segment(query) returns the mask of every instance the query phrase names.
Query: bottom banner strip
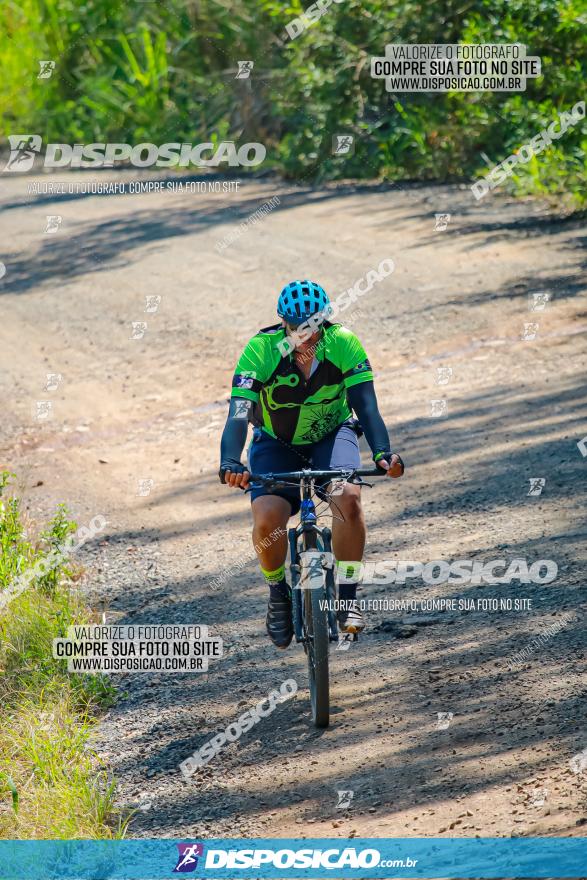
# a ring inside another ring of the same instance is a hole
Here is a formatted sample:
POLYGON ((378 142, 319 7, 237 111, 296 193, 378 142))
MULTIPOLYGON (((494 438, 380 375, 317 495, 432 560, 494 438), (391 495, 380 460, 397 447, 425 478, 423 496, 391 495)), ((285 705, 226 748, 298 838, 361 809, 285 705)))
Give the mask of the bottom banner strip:
POLYGON ((376 878, 380 880, 407 878, 494 880, 506 878, 584 878, 587 874, 587 839, 563 838, 504 839, 490 838, 464 839, 379 838, 373 839, 225 839, 197 840, 145 839, 106 841, 0 841, 0 880, 161 880, 183 874, 196 878, 216 878, 220 880, 247 878, 376 878))

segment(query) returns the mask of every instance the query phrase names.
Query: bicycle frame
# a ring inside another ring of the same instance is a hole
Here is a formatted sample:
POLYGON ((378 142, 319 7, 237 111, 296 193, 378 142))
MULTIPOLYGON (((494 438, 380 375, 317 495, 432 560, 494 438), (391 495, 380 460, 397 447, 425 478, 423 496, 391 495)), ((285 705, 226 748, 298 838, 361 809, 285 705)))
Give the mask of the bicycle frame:
MULTIPOLYGON (((299 583, 300 570, 299 554, 315 548, 323 554, 322 567, 333 569, 333 558, 331 548, 331 532, 329 528, 318 526, 315 504, 313 499, 314 487, 314 480, 308 476, 301 480, 302 495, 299 524, 288 532, 290 556, 290 569, 292 573, 292 583, 299 583), (300 538, 305 539, 300 547, 300 538), (318 547, 318 542, 322 542, 322 547, 318 547)), ((307 639, 304 633, 301 588, 293 589, 292 597, 294 632, 297 643, 305 643, 307 639)), ((329 640, 338 642, 336 617, 332 609, 332 601, 329 601, 328 618, 329 640)), ((335 601, 334 579, 325 577, 325 599, 335 601)))
MULTIPOLYGON (((273 488, 281 488, 299 481, 301 493, 300 523, 294 528, 290 528, 288 534, 292 582, 297 583, 300 573, 298 540, 304 535, 305 545, 302 550, 312 549, 312 544, 316 545, 320 538, 323 545, 321 551, 330 556, 330 560, 323 560, 323 568, 333 568, 333 558, 331 550, 331 532, 329 528, 318 526, 315 506, 313 498, 316 479, 325 480, 345 479, 349 481, 362 483, 361 476, 385 476, 385 470, 374 468, 346 470, 342 469, 316 470, 307 469, 299 471, 260 475, 250 474, 250 484, 257 482, 273 488)), ((303 628, 303 612, 299 589, 293 589, 293 619, 296 642, 306 643, 303 628)), ((329 601, 328 619, 329 641, 338 641, 338 631, 335 614, 329 601)), ((329 583, 325 598, 334 600, 337 596, 332 577, 326 579, 329 583)))
MULTIPOLYGON (((318 479, 325 485, 337 479, 361 483, 361 476, 385 476, 385 471, 378 468, 366 470, 311 470, 250 476, 251 486, 256 482, 269 488, 275 489, 298 485, 301 490, 300 522, 288 530, 292 587, 292 607, 293 625, 296 642, 303 644, 308 664, 310 688, 310 699, 314 724, 320 728, 328 727, 330 709, 329 656, 329 642, 338 642, 338 626, 333 608, 336 595, 334 576, 334 560, 331 550, 331 532, 329 528, 319 526, 313 497, 316 491, 315 484, 318 479), (313 550, 318 553, 321 573, 317 587, 311 585, 312 565, 301 555, 313 550)), ((353 640, 358 640, 355 632, 353 640)))

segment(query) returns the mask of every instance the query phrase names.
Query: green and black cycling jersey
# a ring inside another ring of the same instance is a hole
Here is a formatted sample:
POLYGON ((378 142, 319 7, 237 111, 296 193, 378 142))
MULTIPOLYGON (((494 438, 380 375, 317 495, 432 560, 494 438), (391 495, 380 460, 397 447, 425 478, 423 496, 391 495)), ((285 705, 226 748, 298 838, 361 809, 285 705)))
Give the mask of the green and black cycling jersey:
POLYGON ((296 365, 293 354, 283 355, 278 346, 286 337, 285 328, 279 324, 260 330, 248 343, 238 361, 232 383, 232 397, 249 399, 255 403, 252 421, 270 435, 295 445, 316 443, 352 416, 347 394, 348 389, 365 382, 372 382, 373 374, 363 346, 352 332, 341 325, 324 322, 321 338, 315 347, 313 371, 307 380, 296 365))
POLYGON ((324 322, 319 340, 315 348, 312 372, 307 380, 296 365, 292 354, 283 354, 278 344, 287 338, 282 324, 263 329, 250 340, 239 359, 233 381, 229 411, 221 442, 220 480, 224 482, 224 470, 243 472, 241 458, 247 435, 247 424, 249 419, 269 435, 291 445, 315 444, 342 425, 356 413, 375 461, 391 459, 391 447, 387 429, 378 409, 371 367, 361 343, 353 333, 341 325, 324 322))

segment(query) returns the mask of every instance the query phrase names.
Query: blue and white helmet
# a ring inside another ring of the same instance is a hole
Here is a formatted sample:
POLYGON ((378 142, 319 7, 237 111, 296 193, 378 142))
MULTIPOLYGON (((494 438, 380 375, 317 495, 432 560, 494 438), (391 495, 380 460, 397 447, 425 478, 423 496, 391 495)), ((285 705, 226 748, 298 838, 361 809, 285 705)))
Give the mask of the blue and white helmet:
POLYGON ((324 289, 316 283, 308 280, 302 281, 293 281, 284 287, 278 299, 277 310, 278 315, 291 325, 298 325, 306 321, 313 315, 319 312, 324 312, 325 319, 330 312, 330 301, 324 289))

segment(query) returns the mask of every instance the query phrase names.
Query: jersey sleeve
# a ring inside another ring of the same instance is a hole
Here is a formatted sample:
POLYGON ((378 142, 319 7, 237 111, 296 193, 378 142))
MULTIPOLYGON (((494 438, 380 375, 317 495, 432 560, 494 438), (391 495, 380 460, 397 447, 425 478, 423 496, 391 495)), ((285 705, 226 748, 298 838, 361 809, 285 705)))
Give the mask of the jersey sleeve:
POLYGON ((259 398, 260 390, 264 382, 268 379, 266 362, 264 358, 264 347, 262 339, 254 337, 248 342, 237 363, 232 381, 231 397, 240 397, 249 399, 256 402, 259 398))
POLYGON ((339 335, 340 355, 340 362, 339 366, 343 373, 343 381, 346 388, 348 388, 363 382, 373 381, 373 374, 371 366, 364 348, 358 338, 350 331, 342 327, 339 335))

